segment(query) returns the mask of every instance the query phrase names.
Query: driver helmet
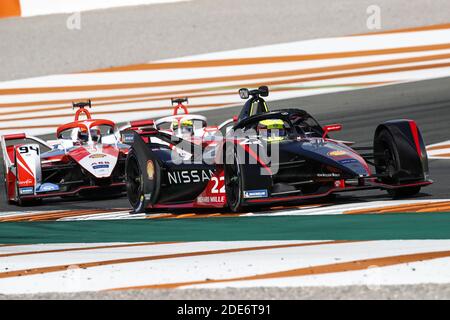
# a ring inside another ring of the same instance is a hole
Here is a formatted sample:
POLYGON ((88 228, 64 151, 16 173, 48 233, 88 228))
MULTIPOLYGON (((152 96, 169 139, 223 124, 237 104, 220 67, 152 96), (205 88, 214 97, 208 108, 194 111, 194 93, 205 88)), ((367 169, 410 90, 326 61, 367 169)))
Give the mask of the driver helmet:
POLYGON ((194 125, 192 120, 188 119, 183 119, 179 121, 175 120, 172 123, 172 129, 175 133, 176 132, 180 129, 180 131, 179 131, 184 137, 184 135, 188 135, 192 136, 194 133, 194 125))
POLYGON ((78 138, 79 142, 84 143, 88 142, 89 138, 89 134, 88 131, 84 128, 80 128, 78 131, 78 138))
POLYGON ((90 131, 91 137, 93 142, 98 142, 100 140, 101 134, 100 129, 96 128, 91 128, 90 131))
POLYGON ((266 119, 268 120, 263 120, 258 123, 257 127, 257 131, 260 137, 267 140, 268 142, 272 142, 281 141, 285 139, 287 135, 286 127, 284 121, 280 119, 266 119))

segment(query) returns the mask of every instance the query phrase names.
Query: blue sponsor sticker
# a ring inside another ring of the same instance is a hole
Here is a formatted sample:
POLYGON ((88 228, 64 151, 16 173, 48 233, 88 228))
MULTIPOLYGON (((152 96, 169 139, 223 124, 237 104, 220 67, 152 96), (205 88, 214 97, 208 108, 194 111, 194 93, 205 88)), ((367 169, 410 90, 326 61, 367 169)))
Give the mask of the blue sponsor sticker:
POLYGON ((50 192, 59 191, 60 189, 58 185, 50 183, 43 183, 37 188, 36 192, 50 192))
POLYGON ((268 191, 265 189, 261 189, 263 190, 252 190, 244 191, 244 198, 263 198, 268 197, 268 191))
POLYGON ((19 188, 19 194, 21 195, 25 195, 34 194, 34 188, 32 187, 22 187, 24 188, 19 188))
POLYGON ((95 170, 105 168, 109 168, 109 165, 105 164, 101 165, 93 165, 93 169, 95 170))
POLYGON ((122 135, 123 141, 124 143, 128 144, 132 144, 134 141, 134 134, 124 134, 122 135))
POLYGON ((350 159, 344 159, 339 161, 339 163, 344 165, 347 164, 358 163, 358 160, 349 158, 350 159))

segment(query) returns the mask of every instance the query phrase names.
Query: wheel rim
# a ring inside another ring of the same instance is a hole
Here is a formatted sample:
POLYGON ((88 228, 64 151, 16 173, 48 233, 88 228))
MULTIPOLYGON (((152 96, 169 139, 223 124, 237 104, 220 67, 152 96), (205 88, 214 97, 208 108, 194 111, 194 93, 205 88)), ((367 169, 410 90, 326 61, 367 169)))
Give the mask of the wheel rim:
POLYGON ((397 166, 395 157, 390 148, 386 146, 384 152, 385 163, 386 171, 388 174, 390 178, 394 178, 394 176, 397 171, 397 166))
POLYGON ((128 163, 126 175, 127 179, 127 192, 128 198, 131 204, 135 208, 139 204, 142 192, 142 182, 141 171, 136 159, 133 156, 128 163))

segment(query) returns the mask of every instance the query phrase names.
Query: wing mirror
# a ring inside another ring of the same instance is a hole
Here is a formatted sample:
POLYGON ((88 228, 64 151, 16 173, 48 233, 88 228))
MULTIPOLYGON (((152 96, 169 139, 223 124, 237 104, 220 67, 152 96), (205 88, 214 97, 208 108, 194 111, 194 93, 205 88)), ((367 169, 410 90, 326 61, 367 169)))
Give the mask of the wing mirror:
POLYGON ((250 95, 254 96, 259 95, 263 97, 267 97, 269 94, 269 88, 266 86, 261 86, 257 89, 253 90, 250 91, 249 89, 245 88, 243 88, 239 89, 239 94, 242 99, 247 99, 251 96, 250 95))
POLYGON ((323 138, 325 138, 329 132, 338 131, 342 130, 342 125, 340 124, 334 124, 330 125, 327 125, 323 127, 324 135, 323 133, 323 138))
POLYGON ((263 97, 267 97, 269 94, 269 88, 266 86, 261 86, 257 89, 260 91, 260 95, 263 97))
POLYGON ((243 99, 248 99, 250 95, 250 93, 248 89, 246 88, 243 88, 239 89, 239 94, 242 100, 243 99))

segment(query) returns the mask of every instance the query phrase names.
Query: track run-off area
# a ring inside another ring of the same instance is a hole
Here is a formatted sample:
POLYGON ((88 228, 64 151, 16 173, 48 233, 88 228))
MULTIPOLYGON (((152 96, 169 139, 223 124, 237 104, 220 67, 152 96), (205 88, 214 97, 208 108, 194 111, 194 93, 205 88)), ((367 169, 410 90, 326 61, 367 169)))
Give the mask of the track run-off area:
POLYGON ((345 129, 335 137, 370 145, 376 124, 389 119, 408 118, 416 120, 428 145, 431 178, 436 182, 412 200, 392 200, 384 192, 369 191, 339 195, 334 199, 283 206, 250 209, 240 215, 223 210, 151 212, 132 216, 126 198, 91 201, 72 201, 51 200, 38 207, 20 208, 2 203, 0 217, 0 294, 95 291, 135 289, 218 288, 420 284, 450 282, 450 134, 448 127, 450 119, 450 24, 394 32, 303 41, 194 56, 82 73, 49 76, 0 83, 0 134, 26 130, 28 134, 49 135, 60 124, 72 120, 71 101, 89 98, 93 101, 92 115, 119 121, 162 117, 170 112, 170 97, 189 96, 190 111, 205 114, 212 125, 235 115, 241 102, 236 89, 267 84, 270 88, 269 105, 275 109, 288 106, 307 109, 323 124, 341 122, 345 129))

